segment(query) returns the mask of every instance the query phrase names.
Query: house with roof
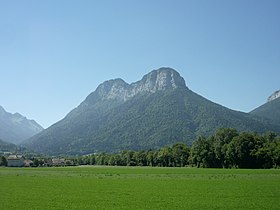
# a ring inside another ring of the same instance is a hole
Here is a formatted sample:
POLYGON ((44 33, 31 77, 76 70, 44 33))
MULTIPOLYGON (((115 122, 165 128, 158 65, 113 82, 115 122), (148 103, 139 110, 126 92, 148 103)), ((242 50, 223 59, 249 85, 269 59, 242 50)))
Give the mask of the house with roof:
POLYGON ((28 159, 27 159, 24 160, 24 165, 25 167, 29 167, 33 166, 33 161, 28 159))
POLYGON ((21 155, 9 155, 7 159, 7 163, 8 161, 7 166, 10 167, 23 167, 25 165, 24 161, 24 157, 21 155))
POLYGON ((52 161, 52 166, 65 166, 65 162, 66 162, 64 158, 53 158, 52 161))

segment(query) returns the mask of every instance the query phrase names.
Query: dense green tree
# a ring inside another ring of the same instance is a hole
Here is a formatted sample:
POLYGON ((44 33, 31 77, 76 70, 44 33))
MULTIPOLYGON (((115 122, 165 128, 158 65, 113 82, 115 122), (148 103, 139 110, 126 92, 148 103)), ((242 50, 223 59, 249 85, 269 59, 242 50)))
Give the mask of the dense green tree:
POLYGON ((96 161, 96 164, 99 165, 109 165, 109 155, 103 152, 103 153, 96 155, 96 159, 95 157, 96 161))
POLYGON ((172 154, 172 150, 171 148, 166 146, 159 150, 157 157, 158 162, 159 166, 165 167, 169 167, 172 166, 173 159, 172 154))
POLYGON ((148 161, 147 160, 147 152, 143 151, 139 151, 139 152, 134 153, 134 158, 136 162, 136 165, 139 166, 147 166, 148 161))
POLYGON ((267 133, 265 136, 266 142, 265 147, 260 149, 260 155, 265 155, 266 159, 265 165, 267 167, 265 168, 278 167, 280 166, 280 137, 279 137, 274 133, 267 133))
POLYGON ((233 167, 234 166, 240 168, 257 168, 261 167, 261 164, 262 160, 261 160, 259 155, 258 154, 259 149, 263 147, 264 143, 264 139, 260 136, 254 133, 242 132, 242 133, 235 137, 233 139, 230 143, 228 152, 228 156, 230 156, 230 161, 233 167))
POLYGON ((155 152, 151 150, 149 150, 146 155, 147 155, 146 160, 147 158, 147 165, 150 166, 155 166, 155 162, 156 158, 155 156, 156 156, 155 152))
POLYGON ((182 143, 177 143, 172 146, 173 166, 178 167, 182 167, 187 165, 188 164, 188 160, 190 153, 190 149, 186 144, 182 143))
POLYGON ((122 151, 121 156, 122 162, 123 164, 121 165, 132 166, 136 166, 135 153, 134 151, 126 150, 124 151, 122 151))
POLYGON ((93 153, 90 157, 90 165, 95 165, 96 161, 95 156, 93 153))
POLYGON ((280 138, 278 138, 277 142, 271 144, 271 155, 273 166, 274 167, 280 167, 280 138))
POLYGON ((218 164, 217 163, 215 156, 213 144, 214 140, 213 136, 208 137, 210 138, 200 137, 193 143, 193 144, 191 152, 190 161, 192 164, 198 167, 217 167, 218 164))
POLYGON ((194 165, 198 167, 215 167, 219 168, 223 167, 228 168, 228 167, 247 168, 265 168, 278 167, 279 165, 280 154, 279 145, 279 138, 276 134, 272 133, 268 133, 264 135, 260 135, 255 133, 245 132, 239 133, 234 129, 228 128, 218 129, 215 134, 208 137, 209 138, 200 137, 194 142, 192 146, 189 161, 190 159, 190 164, 194 165))
POLYGON ((34 158, 33 161, 33 165, 34 167, 38 167, 40 163, 39 164, 39 159, 38 158, 34 158))
POLYGON ((213 145, 214 152, 216 161, 216 167, 227 167, 230 165, 229 161, 226 156, 228 148, 228 144, 231 142, 234 137, 238 136, 238 133, 236 129, 230 128, 221 128, 214 134, 213 145))
POLYGON ((8 163, 6 158, 4 157, 6 156, 1 156, 0 159, 0 166, 7 166, 8 163))

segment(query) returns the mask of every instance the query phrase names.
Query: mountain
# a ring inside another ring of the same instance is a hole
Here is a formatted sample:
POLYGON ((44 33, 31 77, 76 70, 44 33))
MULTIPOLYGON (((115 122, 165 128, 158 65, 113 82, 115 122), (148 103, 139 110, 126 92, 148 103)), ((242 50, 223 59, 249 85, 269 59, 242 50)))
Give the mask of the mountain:
POLYGON ((279 131, 278 127, 272 125, 261 118, 244 113, 231 110, 227 108, 212 102, 193 92, 186 86, 185 81, 176 71, 170 68, 163 68, 153 71, 144 76, 140 81, 128 85, 123 79, 116 79, 107 81, 98 86, 96 90, 89 95, 78 107, 73 110, 63 119, 35 136, 24 142, 24 146, 41 153, 47 153, 53 155, 66 154, 70 155, 85 154, 104 151, 109 152, 115 152, 128 149, 139 150, 155 149, 170 144, 180 141, 190 144, 198 135, 208 135, 213 133, 217 129, 221 127, 233 127, 239 130, 246 130, 264 132, 268 130, 279 131))
POLYGON ((275 124, 277 124, 280 128, 280 90, 278 90, 268 98, 267 103, 266 103, 261 106, 250 112, 250 114, 268 119, 275 124))
POLYGON ((3 139, 8 142, 12 143, 17 144, 27 139, 43 130, 43 128, 37 123, 33 120, 29 120, 25 117, 18 113, 12 114, 5 111, 3 107, 0 106, 0 138, 3 139))
POLYGON ((5 151, 9 152, 12 152, 17 151, 17 146, 14 144, 7 142, 4 141, 0 139, 0 155, 2 151, 3 152, 7 152, 5 151))

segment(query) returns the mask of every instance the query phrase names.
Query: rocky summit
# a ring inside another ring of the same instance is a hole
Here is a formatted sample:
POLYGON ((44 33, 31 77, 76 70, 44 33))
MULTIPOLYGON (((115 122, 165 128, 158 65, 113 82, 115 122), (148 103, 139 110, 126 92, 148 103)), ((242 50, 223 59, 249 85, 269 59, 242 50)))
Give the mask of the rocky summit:
POLYGON ((279 91, 275 91, 271 96, 270 95, 267 101, 269 102, 274 100, 280 97, 280 90, 277 90, 279 91))
POLYGON ((162 68, 152 71, 144 76, 141 80, 131 84, 127 83, 121 79, 115 79, 107 81, 98 86, 96 90, 89 95, 78 107, 73 110, 63 119, 23 143, 25 146, 38 152, 53 155, 65 154, 69 155, 86 154, 105 151, 106 152, 118 152, 122 150, 145 150, 161 148, 166 145, 171 145, 177 142, 182 142, 190 144, 199 136, 213 134, 218 128, 225 127, 230 127, 235 128, 240 131, 248 131, 265 132, 269 130, 280 132, 279 127, 272 124, 267 120, 250 114, 234 111, 206 99, 190 90, 186 85, 185 81, 178 72, 170 68, 162 68))
POLYGON ((98 86, 95 92, 94 92, 88 96, 84 104, 84 105, 88 105, 88 103, 93 103, 97 100, 115 100, 126 101, 135 96, 141 94, 150 93, 154 93, 157 91, 171 89, 175 89, 179 87, 186 87, 185 80, 181 77, 179 73, 173 69, 169 68, 160 68, 149 73, 143 77, 140 81, 130 84, 126 83, 123 79, 115 79, 107 81, 98 86))

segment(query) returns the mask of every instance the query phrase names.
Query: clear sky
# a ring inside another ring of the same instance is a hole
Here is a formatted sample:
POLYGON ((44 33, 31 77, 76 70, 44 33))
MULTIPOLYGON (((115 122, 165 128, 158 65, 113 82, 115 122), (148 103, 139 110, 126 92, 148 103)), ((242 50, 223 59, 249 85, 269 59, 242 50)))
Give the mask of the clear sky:
POLYGON ((87 0, 10 0, 0 0, 0 104, 9 112, 18 112, 36 121, 46 128, 61 119, 71 110, 77 106, 101 83, 108 79, 121 78, 130 83, 141 79, 144 74, 161 67, 171 67, 177 70, 186 81, 187 86, 195 92, 215 102, 235 110, 248 112, 266 102, 267 97, 280 88, 280 0, 87 0))

